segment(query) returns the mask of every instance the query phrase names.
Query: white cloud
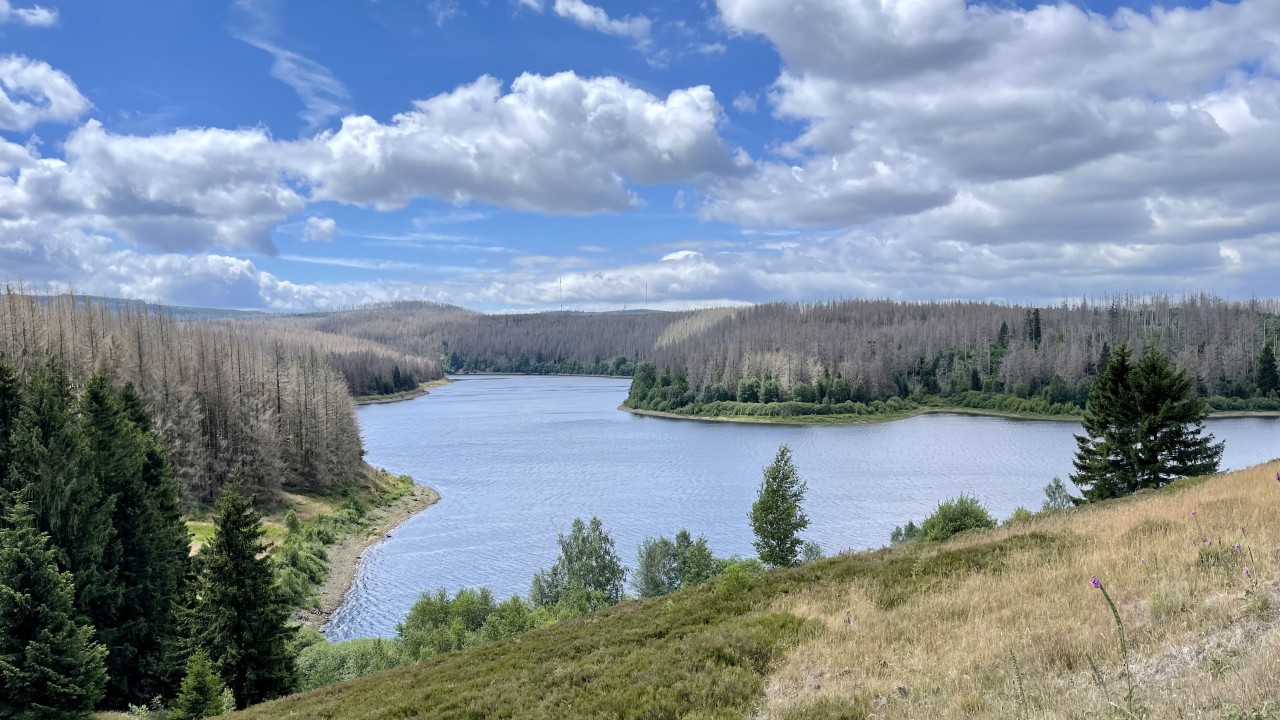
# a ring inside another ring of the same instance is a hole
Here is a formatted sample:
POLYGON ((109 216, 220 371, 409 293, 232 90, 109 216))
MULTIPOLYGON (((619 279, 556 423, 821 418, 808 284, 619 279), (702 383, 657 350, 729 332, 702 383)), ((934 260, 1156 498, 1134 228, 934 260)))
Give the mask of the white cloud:
POLYGON ((521 75, 505 94, 499 80, 488 77, 416 104, 386 125, 366 116, 348 116, 338 131, 323 134, 306 146, 305 161, 297 170, 313 184, 312 198, 393 209, 423 195, 460 203, 478 200, 523 210, 574 214, 627 209, 639 204, 626 182, 653 185, 693 179, 703 174, 733 172, 736 167, 716 128, 723 112, 707 86, 675 91, 662 99, 613 78, 582 78, 571 72, 551 76, 521 75))
POLYGON ((17 55, 0 56, 0 130, 25 131, 45 121, 64 122, 74 121, 90 108, 90 104, 67 75, 44 62, 17 55))
POLYGON ((271 75, 294 90, 305 107, 298 115, 306 122, 305 131, 313 131, 324 126, 331 119, 347 111, 350 95, 346 88, 327 67, 299 53, 282 47, 276 39, 278 32, 272 10, 275 4, 264 0, 235 0, 235 5, 249 21, 249 27, 237 35, 240 40, 271 55, 273 59, 271 75))
POLYGON ((252 247, 273 253, 272 231, 286 217, 303 209, 307 201, 282 178, 283 155, 287 147, 276 143, 262 130, 187 129, 161 135, 141 137, 109 134, 97 121, 90 121, 72 133, 65 142, 65 159, 28 158, 15 177, 0 177, 0 206, 30 222, 48 222, 112 233, 149 248, 168 251, 196 251, 214 247, 252 247))
POLYGON ((303 230, 303 240, 315 242, 331 242, 338 232, 337 222, 332 218, 313 216, 306 219, 303 230))
POLYGON ((45 28, 57 25, 59 19, 58 10, 38 5, 26 7, 13 7, 9 0, 0 0, 0 25, 12 22, 28 26, 45 28))
POLYGON ((757 112, 758 104, 755 97, 746 93, 745 91, 740 91, 733 101, 732 105, 738 112, 750 114, 757 112))
POLYGON ((761 35, 776 46, 784 65, 769 98, 778 118, 804 128, 796 137, 778 139, 772 156, 757 160, 752 177, 710 180, 704 216, 752 225, 855 227, 866 233, 971 247, 1032 242, 1045 244, 1037 258, 1056 257, 1054 244, 1071 243, 1080 248, 1125 247, 1159 248, 1173 257, 1219 258, 1217 243, 1266 235, 1280 229, 1280 176, 1266 170, 1280 161, 1280 44, 1273 29, 1280 25, 1280 3, 1258 0, 1144 12, 1122 9, 1110 16, 1088 13, 1069 2, 1021 9, 951 0, 775 3, 765 0, 717 0, 722 20, 731 32, 761 35))
POLYGON ((620 19, 610 18, 602 8, 588 4, 583 0, 555 0, 552 9, 556 15, 570 20, 581 27, 612 36, 630 38, 642 43, 649 39, 651 23, 648 18, 641 16, 630 16, 620 19))

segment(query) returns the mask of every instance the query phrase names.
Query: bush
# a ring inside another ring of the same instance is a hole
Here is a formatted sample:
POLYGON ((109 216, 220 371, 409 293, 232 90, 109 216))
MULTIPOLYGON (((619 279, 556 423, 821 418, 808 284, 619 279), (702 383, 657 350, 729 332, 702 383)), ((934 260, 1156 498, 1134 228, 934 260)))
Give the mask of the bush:
POLYGON ((298 691, 307 691, 331 684, 364 676, 378 671, 408 664, 410 658, 399 642, 380 638, 352 640, 338 643, 323 642, 312 645, 303 650, 297 657, 298 691))
POLYGON ((991 529, 996 527, 996 522, 989 512, 976 497, 963 494, 956 498, 942 503, 920 526, 920 538, 928 542, 942 542, 962 532, 977 529, 991 529))
POLYGON ((1010 525, 1025 522, 1035 516, 1033 512, 1024 507, 1018 506, 1014 511, 1010 517, 1005 522, 1006 525, 1010 525))
POLYGON ((896 526, 890 535, 890 542, 895 545, 913 541, 918 538, 920 529, 913 521, 908 521, 905 526, 896 526))
POLYGON ((722 597, 744 593, 750 590, 754 583, 755 578, 764 571, 764 565, 757 558, 743 559, 735 557, 726 562, 724 569, 716 579, 712 591, 713 596, 722 597))

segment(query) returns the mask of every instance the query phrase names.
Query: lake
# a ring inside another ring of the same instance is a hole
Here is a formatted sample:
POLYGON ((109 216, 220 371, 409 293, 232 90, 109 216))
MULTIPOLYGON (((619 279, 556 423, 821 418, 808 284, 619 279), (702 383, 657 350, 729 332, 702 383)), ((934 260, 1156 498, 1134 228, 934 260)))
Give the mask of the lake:
MULTIPOLYGON (((600 516, 625 564, 634 565, 637 545, 648 535, 672 535, 682 527, 706 536, 717 555, 754 555, 747 515, 766 467, 782 442, 790 444, 799 473, 809 483, 805 508, 812 522, 804 537, 818 542, 827 553, 884 546, 893 527, 928 515, 940 501, 964 492, 977 496, 1002 520, 1019 505, 1038 510, 1048 481, 1069 476, 1079 424, 958 415, 927 415, 891 423, 842 426, 795 426, 686 421, 636 416, 616 409, 626 396, 630 380, 555 376, 466 376, 417 400, 360 407, 358 415, 369 463, 413 478, 440 491, 441 502, 398 527, 389 538, 368 550, 353 588, 325 631, 330 640, 391 635, 423 590, 489 586, 498 599, 527 593, 532 573, 555 562, 558 534, 567 532, 574 517, 600 516)), ((1279 418, 1212 419, 1206 426, 1226 444, 1223 468, 1244 468, 1278 456, 1279 418)))

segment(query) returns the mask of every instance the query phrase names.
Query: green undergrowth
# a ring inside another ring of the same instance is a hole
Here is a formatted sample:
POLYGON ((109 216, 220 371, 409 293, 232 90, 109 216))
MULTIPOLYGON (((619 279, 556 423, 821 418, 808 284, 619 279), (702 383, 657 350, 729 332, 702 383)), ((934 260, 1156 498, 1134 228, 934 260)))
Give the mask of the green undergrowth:
POLYGON ((413 492, 413 480, 407 476, 397 476, 369 469, 367 478, 334 490, 325 497, 334 502, 333 509, 304 522, 290 509, 283 517, 284 533, 282 540, 272 552, 276 565, 278 583, 288 602, 296 609, 313 605, 315 588, 324 580, 328 572, 327 548, 343 539, 368 527, 370 523, 370 511, 388 505, 413 492))
POLYGON ((1066 535, 1033 533, 961 549, 897 548, 812 561, 796 568, 712 580, 700 586, 646 601, 629 601, 596 614, 505 639, 252 708, 238 716, 247 719, 300 718, 363 719, 424 718, 743 718, 759 705, 769 670, 790 648, 819 629, 813 622, 770 610, 780 598, 824 584, 858 581, 872 589, 878 605, 891 609, 927 592, 940 592, 972 573, 1000 573, 1010 555, 1032 552, 1048 556, 1074 540, 1066 535))

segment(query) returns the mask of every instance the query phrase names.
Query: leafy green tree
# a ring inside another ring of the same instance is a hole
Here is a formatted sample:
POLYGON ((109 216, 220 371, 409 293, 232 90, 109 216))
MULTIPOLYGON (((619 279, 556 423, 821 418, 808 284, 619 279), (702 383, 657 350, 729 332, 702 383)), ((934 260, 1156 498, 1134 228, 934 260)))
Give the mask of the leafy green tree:
POLYGON ((593 516, 588 524, 579 517, 574 520, 569 535, 559 535, 560 556, 550 569, 536 572, 531 585, 530 600, 536 607, 548 608, 567 601, 587 612, 593 612, 622 601, 626 572, 614 550, 614 542, 605 530, 599 518, 593 516))
POLYGON ((400 642, 381 638, 362 638, 337 643, 321 642, 304 649, 298 656, 298 691, 307 691, 335 683, 362 677, 372 673, 405 665, 413 660, 405 652, 400 642))
POLYGON ((674 542, 676 573, 679 578, 680 587, 689 587, 698 585, 708 580, 720 572, 722 564, 715 558, 705 537, 700 535, 695 541, 685 528, 677 533, 674 542))
POLYGON ((398 637, 408 657, 416 660, 469 647, 479 642, 479 633, 495 609, 490 590, 486 587, 479 590, 460 589, 452 600, 443 587, 434 592, 425 592, 413 606, 403 622, 397 628, 398 637))
POLYGON ((1075 506, 1075 499, 1071 496, 1062 480, 1055 476, 1052 480, 1044 489, 1045 499, 1042 504, 1041 511, 1048 512, 1067 509, 1075 506))
POLYGON ((1143 488, 1159 488, 1178 478, 1217 472, 1224 444, 1213 442, 1213 436, 1204 434, 1203 422, 1208 412, 1207 402, 1195 395, 1193 382, 1183 373, 1175 370, 1164 355, 1157 352, 1148 353, 1135 367, 1131 362, 1128 348, 1121 344, 1113 353, 1104 372, 1098 375, 1090 394, 1083 423, 1086 435, 1076 437, 1078 446, 1073 481, 1084 490, 1085 499, 1092 501, 1125 495, 1143 488))
POLYGON ((295 630, 287 625, 290 610, 275 586, 272 565, 266 552, 260 515, 236 485, 227 485, 217 503, 214 534, 197 557, 198 574, 195 607, 191 615, 194 647, 206 652, 241 708, 286 694, 293 687, 295 667, 287 645, 295 630))
POLYGON ((168 715, 169 720, 198 720, 223 714, 223 696, 227 689, 221 680, 215 673, 209 657, 202 651, 198 651, 191 656, 186 668, 186 674, 181 684, 180 690, 174 705, 168 715))
POLYGON ((1278 372, 1276 358, 1273 347, 1270 343, 1264 343, 1257 362, 1257 383, 1259 393, 1266 398, 1280 391, 1280 372, 1278 372))
POLYGON ((757 499, 750 510, 749 517, 755 536, 754 546, 762 562, 773 567, 793 566, 799 563, 802 541, 798 534, 808 526, 809 521, 802 508, 807 485, 799 476, 793 463, 790 447, 783 443, 779 448, 772 464, 765 468, 757 499))
POLYGON ((657 382, 657 375, 655 367, 648 363, 640 363, 635 372, 630 387, 627 404, 634 407, 642 405, 646 400, 650 392, 655 386, 657 382))
POLYGON ((919 536, 920 529, 914 522, 909 520, 904 526, 896 526, 890 535, 891 544, 896 545, 916 540, 919 536))
POLYGON ((760 382, 758 378, 754 376, 748 376, 741 379, 738 384, 736 395, 737 401, 745 403, 753 403, 760 402, 760 382))
POLYGON ((637 567, 632 579, 632 586, 640 597, 645 598, 664 595, 686 587, 698 585, 716 575, 720 569, 720 564, 714 557, 704 536, 694 541, 687 529, 681 529, 673 540, 663 537, 648 538, 641 543, 637 555, 637 567))
POLYGON ((104 667, 105 649, 94 641, 93 628, 78 618, 73 603, 73 582, 69 573, 59 571, 55 551, 49 546, 47 536, 36 531, 32 512, 26 503, 10 502, 0 526, 0 717, 21 720, 38 720, 84 716, 102 696, 106 678, 104 667))
POLYGON ((674 542, 665 537, 654 537, 643 540, 637 552, 637 567, 631 578, 632 586, 640 598, 648 598, 668 594, 679 588, 680 580, 676 563, 677 561, 674 542))

